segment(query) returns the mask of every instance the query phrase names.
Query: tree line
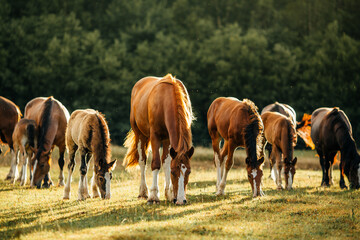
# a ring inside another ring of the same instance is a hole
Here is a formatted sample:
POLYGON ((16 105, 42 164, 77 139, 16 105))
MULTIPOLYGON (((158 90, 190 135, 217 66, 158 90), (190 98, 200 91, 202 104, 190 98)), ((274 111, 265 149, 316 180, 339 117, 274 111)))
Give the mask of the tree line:
POLYGON ((23 111, 26 103, 34 97, 52 95, 63 103, 70 111, 81 108, 94 108, 104 113, 108 121, 113 142, 120 145, 130 127, 129 120, 131 89, 135 82, 145 76, 164 76, 169 72, 183 81, 188 90, 197 120, 193 124, 193 140, 195 145, 209 145, 210 139, 207 131, 206 114, 212 101, 218 96, 231 96, 251 99, 261 109, 265 106, 276 101, 289 104, 296 110, 299 121, 303 113, 310 113, 318 107, 337 106, 344 110, 352 123, 355 140, 360 142, 360 27, 360 0, 216 0, 201 1, 185 0, 110 0, 106 1, 64 0, 2 0, 0 6, 0 94, 14 101, 23 111))

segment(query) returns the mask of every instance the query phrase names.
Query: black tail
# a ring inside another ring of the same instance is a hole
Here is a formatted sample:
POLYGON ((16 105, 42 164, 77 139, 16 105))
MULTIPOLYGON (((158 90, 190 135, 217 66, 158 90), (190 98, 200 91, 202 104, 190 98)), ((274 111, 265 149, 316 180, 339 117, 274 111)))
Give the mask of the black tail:
POLYGON ((35 142, 34 144, 35 138, 35 126, 33 124, 29 124, 27 127, 27 134, 29 146, 33 147, 34 148, 35 146, 35 142))

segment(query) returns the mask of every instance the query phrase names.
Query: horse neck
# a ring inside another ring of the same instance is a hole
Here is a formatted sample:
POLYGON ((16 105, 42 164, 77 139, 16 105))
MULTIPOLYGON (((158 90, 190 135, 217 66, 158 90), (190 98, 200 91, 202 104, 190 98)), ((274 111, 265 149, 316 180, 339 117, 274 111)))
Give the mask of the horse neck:
POLYGON ((342 132, 338 137, 337 133, 336 136, 338 140, 339 145, 341 154, 345 159, 350 159, 354 158, 359 155, 357 151, 356 143, 348 131, 344 131, 346 132, 342 132))

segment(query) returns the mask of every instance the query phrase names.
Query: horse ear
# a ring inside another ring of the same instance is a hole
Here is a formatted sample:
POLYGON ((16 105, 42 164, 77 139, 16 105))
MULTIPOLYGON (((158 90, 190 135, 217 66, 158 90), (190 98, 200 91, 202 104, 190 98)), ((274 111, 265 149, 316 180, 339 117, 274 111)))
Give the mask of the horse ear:
POLYGON ((297 162, 297 157, 295 157, 292 162, 292 164, 294 167, 297 162))
POLYGON ((173 158, 171 159, 175 159, 177 155, 177 152, 171 147, 170 152, 170 156, 173 158))
POLYGON ((194 147, 192 147, 186 152, 188 153, 186 153, 188 158, 190 159, 192 156, 194 152, 194 147))
POLYGON ((264 157, 263 157, 256 162, 258 162, 258 166, 261 166, 259 165, 263 164, 264 160, 264 157))
POLYGON ((249 156, 248 158, 247 156, 245 161, 248 166, 250 163, 251 162, 249 156))
POLYGON ((108 169, 111 170, 115 169, 117 160, 116 158, 115 160, 109 163, 108 165, 108 169))

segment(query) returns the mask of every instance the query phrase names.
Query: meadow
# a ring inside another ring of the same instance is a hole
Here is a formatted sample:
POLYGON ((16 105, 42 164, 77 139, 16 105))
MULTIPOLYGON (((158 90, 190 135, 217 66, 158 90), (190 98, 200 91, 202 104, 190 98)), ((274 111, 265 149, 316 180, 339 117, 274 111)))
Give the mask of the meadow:
MULTIPOLYGON (((21 188, 18 183, 13 185, 3 180, 9 169, 9 156, 1 155, 0 174, 0 239, 14 238, 25 239, 159 239, 164 238, 187 239, 208 239, 212 238, 231 239, 237 238, 246 239, 355 239, 360 236, 360 191, 341 190, 338 185, 340 171, 335 167, 334 174, 334 186, 327 188, 320 187, 321 177, 320 165, 314 151, 296 151, 294 156, 298 156, 298 167, 292 191, 277 191, 274 182, 268 178, 269 170, 265 163, 263 182, 264 197, 252 199, 250 186, 244 168, 244 150, 237 150, 234 167, 229 173, 225 196, 217 197, 215 191, 216 172, 212 159, 212 151, 207 148, 196 148, 192 163, 192 170, 187 192, 188 205, 178 207, 164 199, 164 174, 161 170, 159 181, 161 203, 157 205, 147 205, 145 200, 137 199, 140 177, 139 170, 126 172, 121 164, 125 149, 120 147, 113 147, 113 157, 119 160, 113 175, 110 200, 92 199, 78 201, 77 196, 79 173, 79 160, 77 163, 71 187, 71 200, 62 200, 63 187, 57 187, 58 166, 55 160, 50 173, 55 185, 49 189, 31 189, 27 186, 21 188)), ((152 181, 150 166, 147 167, 147 182, 149 187, 152 181)), ((57 159, 55 151, 52 159, 57 159)), ((64 175, 67 177, 67 168, 64 175)), ((89 178, 92 174, 90 169, 89 178)))

